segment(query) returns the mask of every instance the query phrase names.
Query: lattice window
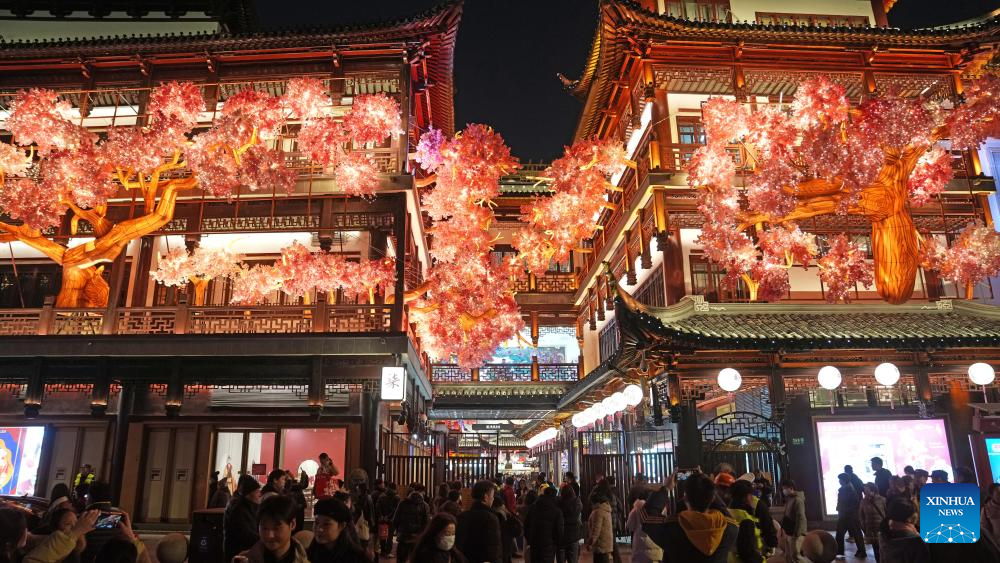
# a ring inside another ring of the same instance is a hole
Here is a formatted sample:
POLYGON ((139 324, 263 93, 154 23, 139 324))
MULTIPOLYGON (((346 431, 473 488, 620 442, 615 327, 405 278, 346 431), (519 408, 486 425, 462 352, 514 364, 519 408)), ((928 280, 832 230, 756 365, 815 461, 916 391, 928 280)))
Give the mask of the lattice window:
POLYGON ((540 381, 576 381, 579 376, 579 367, 575 364, 541 364, 539 367, 539 377, 540 381))
POLYGON ((532 380, 531 375, 531 364, 493 364, 480 367, 479 380, 485 382, 529 382, 532 380))
MULTIPOLYGON (((620 347, 620 334, 618 330, 617 319, 611 318, 601 330, 599 336, 599 342, 600 358, 602 362, 614 355, 620 347)), ((603 307, 603 304, 598 305, 603 307)))
POLYGON ((471 381, 471 374, 469 370, 461 368, 455 365, 439 364, 432 365, 432 381, 437 382, 466 382, 471 381))

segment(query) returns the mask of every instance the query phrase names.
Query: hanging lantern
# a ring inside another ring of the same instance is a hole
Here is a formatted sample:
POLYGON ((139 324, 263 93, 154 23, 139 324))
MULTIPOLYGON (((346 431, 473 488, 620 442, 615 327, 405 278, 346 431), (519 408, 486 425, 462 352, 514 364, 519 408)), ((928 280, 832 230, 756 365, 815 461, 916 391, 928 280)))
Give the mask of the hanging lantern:
POLYGON ((601 403, 604 408, 605 412, 605 416, 610 416, 614 415, 617 411, 613 400, 611 396, 609 396, 602 400, 601 403))
POLYGON ((996 377, 995 371, 993 367, 986 363, 979 362, 971 365, 968 369, 968 375, 971 382, 977 385, 983 386, 992 384, 996 377))
POLYGON ((742 383, 742 378, 739 372, 732 368, 725 368, 719 372, 717 380, 720 387, 725 391, 730 392, 734 392, 740 388, 742 383))
POLYGON ((605 407, 602 402, 596 402, 591 408, 596 416, 595 415, 595 420, 600 420, 604 418, 609 415, 605 407))
POLYGON ((892 363, 886 362, 878 365, 874 371, 874 377, 879 384, 885 386, 893 386, 900 380, 900 370, 892 363))
POLYGON ((819 370, 818 378, 819 385, 823 388, 831 391, 837 389, 842 384, 842 376, 839 370, 833 366, 825 366, 819 370))
POLYGON ((620 412, 625 410, 628 406, 624 393, 620 392, 616 392, 610 397, 612 405, 615 411, 616 412, 620 412))
POLYGON ((586 426, 582 411, 572 415, 571 422, 575 428, 580 428, 586 426))
POLYGON ((638 405, 642 402, 643 394, 641 387, 635 384, 630 384, 622 391, 625 398, 627 405, 633 407, 638 405))

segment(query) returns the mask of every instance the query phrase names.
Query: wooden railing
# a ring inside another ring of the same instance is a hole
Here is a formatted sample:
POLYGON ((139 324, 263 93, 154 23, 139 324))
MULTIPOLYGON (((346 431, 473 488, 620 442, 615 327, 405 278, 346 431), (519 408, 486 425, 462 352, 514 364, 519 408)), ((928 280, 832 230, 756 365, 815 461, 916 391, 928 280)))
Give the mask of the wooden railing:
POLYGON ((305 333, 382 333, 391 331, 391 305, 335 305, 322 302, 312 305, 194 307, 183 303, 172 307, 136 307, 116 309, 57 309, 50 305, 37 309, 0 309, 0 336, 51 335, 115 335, 198 334, 282 334, 305 333))
POLYGON ((453 364, 432 364, 430 368, 430 379, 432 383, 507 383, 570 382, 577 381, 580 377, 580 363, 541 363, 533 362, 514 364, 486 364, 481 367, 470 370, 462 368, 453 364))

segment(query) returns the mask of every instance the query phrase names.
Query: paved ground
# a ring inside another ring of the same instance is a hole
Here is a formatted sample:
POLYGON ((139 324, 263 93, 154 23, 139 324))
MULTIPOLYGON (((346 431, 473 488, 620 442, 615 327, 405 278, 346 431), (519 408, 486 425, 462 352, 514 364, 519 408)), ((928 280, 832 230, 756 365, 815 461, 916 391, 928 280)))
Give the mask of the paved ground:
MULTIPOLYGON (((153 563, 160 563, 156 556, 156 548, 160 540, 165 534, 159 533, 140 533, 140 537, 144 541, 151 556, 153 563)), ((874 557, 869 546, 868 559, 853 558, 849 556, 846 560, 838 560, 844 563, 875 563, 874 557)), ((620 547, 623 563, 630 563, 630 546, 621 543, 620 547)), ((592 563, 593 559, 591 554, 583 550, 581 552, 580 563, 592 563)), ((785 563, 785 558, 779 553, 768 560, 768 563, 785 563)), ((852 555, 856 549, 854 545, 849 543, 847 546, 847 554, 852 555)), ((389 559, 381 558, 379 563, 398 563, 395 558, 389 559)), ((525 559, 515 559, 515 563, 523 563, 525 559)))

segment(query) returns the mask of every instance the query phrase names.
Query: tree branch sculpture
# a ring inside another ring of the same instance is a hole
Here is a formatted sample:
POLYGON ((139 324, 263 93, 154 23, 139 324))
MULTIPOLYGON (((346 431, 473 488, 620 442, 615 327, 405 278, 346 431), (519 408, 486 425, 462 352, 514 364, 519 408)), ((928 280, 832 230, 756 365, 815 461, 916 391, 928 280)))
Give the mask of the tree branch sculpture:
POLYGON ((699 209, 705 219, 700 240, 708 257, 725 268, 728 281, 744 280, 753 299, 778 299, 788 291, 787 254, 797 255, 805 267, 817 255, 814 237, 801 233, 798 221, 823 215, 844 214, 863 216, 870 221, 874 272, 858 259, 858 248, 846 238, 831 246, 832 258, 819 262, 829 301, 846 300, 855 283, 874 283, 880 296, 892 304, 909 300, 922 259, 919 238, 909 209, 924 204, 942 191, 952 177, 951 155, 938 144, 947 138, 952 149, 975 149, 1000 122, 1000 81, 991 78, 969 88, 965 102, 949 111, 917 100, 886 96, 873 98, 852 109, 843 87, 821 78, 802 83, 788 112, 767 106, 750 114, 742 103, 711 97, 702 108, 708 145, 697 150, 688 165, 688 183, 699 190, 699 209), (755 173, 747 175, 745 188, 735 187, 735 164, 725 149, 730 142, 741 142, 750 158, 755 173))
POLYGON ((301 120, 300 145, 316 163, 331 171, 343 191, 355 195, 372 195, 379 184, 378 168, 363 148, 385 132, 399 129, 399 108, 395 101, 385 96, 359 96, 343 121, 331 117, 330 102, 319 79, 292 79, 283 97, 251 90, 229 97, 209 129, 193 135, 194 127, 207 121, 202 93, 196 84, 170 82, 150 91, 145 126, 112 127, 103 141, 80 124, 71 107, 50 90, 35 89, 18 94, 5 127, 13 134, 13 144, 0 144, 0 207, 12 221, 0 222, 4 240, 19 240, 63 266, 62 286, 56 300, 56 307, 105 307, 109 289, 101 274, 104 264, 112 262, 131 240, 154 233, 172 220, 178 196, 199 187, 212 196, 231 198, 241 189, 291 191, 297 178, 294 171, 284 166, 281 148, 270 143, 289 119, 301 120), (69 248, 44 234, 69 215, 72 235, 81 219, 91 223, 95 240, 69 248), (106 217, 108 199, 122 196, 121 192, 136 191, 142 202, 143 215, 114 223, 106 217))

